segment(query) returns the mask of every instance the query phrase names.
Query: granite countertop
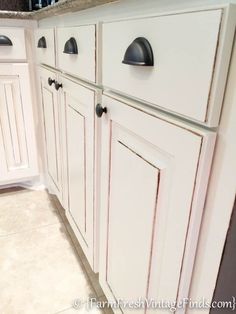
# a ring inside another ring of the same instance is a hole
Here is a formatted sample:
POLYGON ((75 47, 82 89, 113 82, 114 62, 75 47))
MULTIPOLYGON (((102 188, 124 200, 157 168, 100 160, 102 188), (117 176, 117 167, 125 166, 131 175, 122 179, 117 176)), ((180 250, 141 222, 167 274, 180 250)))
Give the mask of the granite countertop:
POLYGON ((0 9, 0 18, 24 19, 33 19, 37 20, 45 18, 56 15, 58 15, 70 12, 81 11, 90 8, 113 2, 117 1, 119 0, 61 0, 55 4, 41 9, 37 11, 26 12, 18 11, 1 11, 0 9))

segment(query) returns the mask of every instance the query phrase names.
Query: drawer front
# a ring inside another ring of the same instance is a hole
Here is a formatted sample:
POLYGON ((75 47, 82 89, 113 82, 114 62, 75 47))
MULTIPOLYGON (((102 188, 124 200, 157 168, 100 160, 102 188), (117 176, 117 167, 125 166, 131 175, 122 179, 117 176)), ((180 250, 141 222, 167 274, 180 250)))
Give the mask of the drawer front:
POLYGON ((107 23, 103 24, 103 84, 108 87, 173 112, 204 123, 207 115, 209 97, 214 67, 222 10, 213 10, 212 11, 198 12, 157 17, 122 21, 107 23), (153 65, 141 66, 122 63, 126 52, 126 61, 140 61, 142 56, 146 57, 145 62, 149 64, 153 54, 153 65), (135 39, 140 37, 144 38, 149 42, 137 40, 133 43, 135 39), (148 42, 151 47, 151 54, 148 42))
POLYGON ((16 28, 0 28, 0 61, 5 60, 25 60, 27 59, 25 43, 25 31, 24 29, 16 28))
POLYGON ((55 67, 56 64, 55 59, 55 44, 54 33, 54 29, 37 29, 35 35, 35 41, 37 53, 37 58, 39 63, 45 64, 50 66, 55 67))
POLYGON ((60 28, 57 30, 58 50, 58 66, 61 70, 65 72, 85 79, 90 81, 95 82, 96 73, 95 66, 95 25, 87 25, 89 26, 84 26, 68 28, 60 28))

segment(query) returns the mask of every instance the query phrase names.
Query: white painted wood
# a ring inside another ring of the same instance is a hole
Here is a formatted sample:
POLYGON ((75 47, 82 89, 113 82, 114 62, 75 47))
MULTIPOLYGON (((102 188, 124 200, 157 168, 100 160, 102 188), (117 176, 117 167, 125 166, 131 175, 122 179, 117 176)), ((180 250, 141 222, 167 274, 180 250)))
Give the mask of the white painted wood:
POLYGON ((95 238, 96 226, 96 205, 94 201, 95 196, 95 116, 94 111, 96 92, 95 90, 87 88, 80 84, 61 76, 61 81, 63 85, 63 89, 61 92, 61 96, 64 101, 62 105, 64 112, 63 147, 64 145, 64 179, 63 181, 68 198, 66 212, 67 217, 85 253, 92 268, 96 271, 97 258, 95 248, 95 241, 99 240, 95 238))
MULTIPOLYGON (((197 243, 202 210, 210 165, 214 138, 210 137, 204 142, 199 161, 199 165, 188 230, 188 236, 186 240, 184 257, 182 261, 182 275, 179 284, 178 298, 185 296, 189 286, 192 269, 194 263, 194 273, 191 284, 191 288, 189 296, 193 299, 199 299, 203 296, 210 301, 214 290, 222 252, 235 194, 235 170, 235 148, 232 144, 235 132, 234 91, 235 79, 234 70, 231 70, 230 82, 223 108, 223 112, 217 144, 215 159, 202 226, 200 232, 200 241, 197 243), (199 245, 195 261, 195 252, 196 244, 199 245)), ((40 27, 52 27, 59 26, 59 28, 72 27, 84 24, 93 24, 103 21, 109 22, 116 19, 143 18, 147 21, 147 16, 155 18, 171 14, 175 15, 189 13, 196 11, 205 11, 201 13, 209 14, 209 10, 222 11, 222 15, 216 57, 214 61, 214 69, 205 121, 201 121, 191 117, 183 116, 183 112, 180 116, 208 126, 217 126, 219 122, 222 100, 225 89, 225 84, 235 28, 235 7, 228 4, 236 1, 220 0, 202 0, 178 1, 172 0, 168 1, 162 0, 158 1, 152 0, 127 0, 85 11, 67 14, 62 17, 56 16, 39 21, 40 27)), ((177 117, 173 120, 184 130, 199 134, 204 138, 205 132, 192 126, 186 121, 182 122, 177 117)), ((128 100, 129 105, 145 111, 154 116, 157 114, 153 108, 128 100)), ((169 123, 174 123, 170 115, 158 114, 158 118, 165 120, 169 123)), ((101 56, 101 42, 98 42, 97 61, 101 56)), ((117 34, 113 34, 112 45, 108 48, 111 50, 116 42, 117 34)), ((73 221, 69 219, 79 239, 79 232, 73 221)), ((133 292, 140 293, 143 286, 135 287, 133 292)), ((116 74, 113 63, 110 70, 112 77, 116 74)), ((96 192, 94 197, 98 199, 105 193, 96 192)), ((160 272, 159 268, 153 268, 152 279, 156 276, 155 271, 160 272)), ((115 271, 113 271, 114 281, 117 285, 118 277, 115 271)), ((104 124, 104 118, 97 119, 98 125, 104 124)), ((122 35, 122 40, 125 35, 131 31, 126 28, 122 35)), ((142 149, 149 152, 150 156, 155 156, 146 147, 142 149)), ((128 265, 130 269, 130 276, 134 273, 129 262, 128 265)), ((154 255, 153 259, 159 266, 159 260, 154 255)), ((96 206, 95 216, 99 214, 99 207, 96 206)), ((104 138, 97 133, 98 140, 102 139, 104 144, 104 138)), ((191 310, 191 313, 200 313, 200 310, 191 310)), ((169 113, 173 112, 178 115, 174 107, 174 111, 167 109, 169 113)), ((193 99, 188 105, 192 109, 193 99)), ((130 244, 123 241, 125 248, 130 244)), ((100 182, 97 176, 96 187, 100 182)), ((186 86, 183 92, 189 92, 186 86)), ((201 103, 200 107, 204 107, 206 103, 201 103)), ((182 148, 183 144, 180 140, 179 144, 182 148)), ((193 42, 193 35, 189 41, 193 42)), ((212 43, 207 42, 204 47, 212 43)), ((157 90, 155 86, 151 92, 157 90)), ((162 104, 156 108, 163 108, 162 104)), ((141 124, 142 118, 139 124, 142 132, 141 124)), ((98 239, 96 231, 94 237, 98 239)), ((206 309, 203 313, 210 313, 206 309)), ((178 98, 183 95, 179 92, 178 98)), ((137 269, 142 267, 139 263, 137 269)), ((153 285, 155 291, 156 281, 153 285)), ((97 173, 101 170, 98 166, 97 173)), ((105 261, 101 260, 100 266, 105 261)), ((61 71, 67 72, 66 68, 61 71)), ((146 202, 150 201, 147 196, 146 202)), ((131 121, 135 122, 133 116, 131 121)), ((123 278, 124 283, 128 281, 123 278)), ((185 145, 185 150, 189 149, 185 145)), ((134 260, 134 265, 138 264, 134 260)), ((132 227, 129 232, 132 233, 132 227)), ((128 291, 130 286, 128 282, 128 291)), ((171 35, 175 33, 175 29, 171 35)))
POLYGON ((25 43, 25 32, 24 28, 8 27, 9 28, 1 27, 0 28, 0 35, 3 35, 8 37, 12 42, 12 46, 0 46, 0 60, 3 61, 18 60, 18 61, 27 59, 25 43))
POLYGON ((138 98, 178 114, 203 122, 206 120, 208 101, 212 78, 222 12, 221 10, 214 10, 212 11, 198 12, 165 16, 155 18, 151 18, 105 23, 103 30, 103 84, 107 87, 138 98), (154 55, 154 67, 142 67, 123 64, 122 62, 126 49, 136 37, 145 37, 150 43, 152 47, 154 55))
MULTIPOLYGON (((178 298, 178 302, 180 303, 189 296, 187 292, 189 291, 190 287, 195 260, 198 242, 198 237, 201 231, 201 226, 202 214, 204 209, 205 203, 205 197, 203 197, 206 193, 208 185, 210 175, 212 160, 212 156, 214 156, 215 138, 213 137, 208 139, 208 140, 202 148, 201 155, 199 159, 198 171, 198 175, 196 179, 195 186, 194 195, 192 203, 191 215, 189 220, 188 233, 185 245, 185 251, 182 264, 182 269, 180 281, 179 285, 178 298)), ((185 313, 185 308, 181 308, 176 311, 177 314, 185 313)))
MULTIPOLYGON (((165 120, 163 116, 153 116, 131 107, 120 101, 104 96, 102 105, 107 107, 108 113, 102 117, 102 175, 100 237, 100 282, 105 293, 110 301, 121 298, 134 300, 140 297, 155 298, 175 301, 177 299, 186 239, 190 236, 193 242, 197 243, 197 234, 193 235, 196 230, 188 230, 189 220, 194 218, 199 227, 206 190, 206 186, 214 144, 215 133, 183 125, 178 125, 177 121, 165 120)), ((190 274, 186 275, 183 279, 189 282, 191 274, 191 261, 188 267, 190 274)))
POLYGON ((211 90, 211 93, 209 97, 209 102, 207 115, 206 122, 211 126, 218 126, 219 124, 223 101, 224 101, 224 94, 226 86, 228 72, 229 70, 229 65, 232 52, 235 34, 236 22, 236 5, 230 4, 224 11, 222 18, 221 26, 221 30, 219 38, 217 53, 217 57, 215 61, 215 66, 214 73, 211 90))
MULTIPOLYGON (((95 172, 94 179, 94 209, 95 207, 94 214, 94 221, 96 222, 94 228, 94 271, 97 272, 99 271, 99 253, 100 247, 99 249, 100 227, 100 216, 101 208, 100 210, 101 201, 100 203, 101 193, 101 156, 102 134, 102 119, 101 119, 96 116, 95 119, 95 155, 94 174, 95 172)), ((95 103, 95 108, 98 103, 102 104, 102 91, 97 89, 95 103)))
POLYGON ((17 28, 15 27, 23 28, 34 29, 38 27, 38 22, 37 20, 23 19, 17 19, 7 18, 4 18, 0 19, 0 27, 8 28, 11 27, 17 28))
MULTIPOLYGON (((199 123, 214 127, 218 126, 221 111, 231 52, 236 20, 235 6, 236 0, 221 0, 217 1, 207 0, 180 1, 177 3, 174 1, 169 2, 162 1, 148 0, 144 2, 140 0, 128 0, 124 3, 116 2, 109 5, 87 10, 86 13, 82 12, 69 13, 63 16, 63 18, 55 16, 50 18, 45 19, 39 22, 40 27, 45 27, 54 26, 65 27, 86 24, 94 24, 103 22, 109 22, 117 20, 138 19, 136 18, 144 19, 153 17, 164 17, 167 15, 175 15, 198 12, 206 12, 220 10, 222 11, 222 16, 219 35, 217 45, 217 53, 214 62, 214 69, 209 96, 207 103, 207 107, 201 103, 200 108, 205 106, 206 112, 204 121, 197 120, 193 118, 190 118, 199 123)), ((177 115, 178 112, 174 110, 164 107, 164 109, 177 115)), ((98 36, 95 37, 98 39, 97 45, 100 52, 102 51, 98 36)), ((163 109, 162 104, 156 103, 155 106, 163 109)), ((98 84, 100 84, 100 73, 98 69, 98 84)), ((97 67, 99 70, 100 64, 98 61, 97 67)), ((192 88, 196 86, 192 83, 192 88)), ((190 84, 190 80, 186 83, 190 84)), ((98 56, 102 55, 99 52, 98 56)), ((194 36, 191 37, 193 41, 194 36)), ((157 89, 155 85, 154 90, 157 89)))
MULTIPOLYGON (((235 121, 236 113, 236 91, 235 87, 236 75, 236 44, 234 48, 225 96, 225 99, 218 134, 209 187, 204 212, 196 258, 190 292, 189 296, 194 300, 200 300, 203 295, 206 301, 211 302, 214 292, 223 251, 234 203, 236 192, 236 147, 235 143, 236 125, 235 121)), ((210 309, 201 310, 197 309, 189 309, 186 313, 191 314, 209 313, 210 309)))
MULTIPOLYGON (((84 236, 87 229, 86 215, 87 213, 86 202, 86 154, 85 149, 86 145, 85 132, 85 116, 75 109, 68 103, 67 110, 67 133, 68 167, 69 193, 69 208, 72 216, 79 229, 84 236)), ((70 103, 70 98, 68 100, 70 103)))
POLYGON ((38 175, 38 171, 34 125, 32 107, 32 100, 30 90, 31 86, 30 85, 28 64, 0 64, 0 123, 1 127, 0 132, 0 144, 1 148, 0 153, 1 156, 0 185, 11 183, 17 181, 17 182, 26 180, 38 175))
POLYGON ((41 68, 39 72, 41 85, 42 101, 42 107, 44 118, 44 122, 45 144, 46 148, 47 168, 47 184, 52 192, 57 195, 58 199, 62 202, 62 195, 63 191, 62 184, 62 167, 61 128, 61 117, 59 97, 59 93, 55 90, 54 83, 49 87, 48 80, 49 77, 57 81, 57 77, 55 73, 44 68, 41 68))
POLYGON ((57 41, 58 53, 57 51, 58 59, 58 68, 65 72, 93 82, 95 82, 96 78, 96 45, 95 40, 96 25, 88 25, 84 26, 67 28, 57 28, 57 41), (76 55, 63 53, 65 44, 71 37, 74 37, 77 43, 78 49, 78 54, 76 55))
POLYGON ((55 46, 54 29, 52 28, 48 28, 50 29, 39 29, 35 30, 35 44, 37 55, 38 62, 49 66, 54 67, 56 66, 55 55, 55 46), (45 48, 39 48, 37 47, 38 43, 38 40, 43 36, 44 36, 46 40, 46 43, 47 47, 45 48))

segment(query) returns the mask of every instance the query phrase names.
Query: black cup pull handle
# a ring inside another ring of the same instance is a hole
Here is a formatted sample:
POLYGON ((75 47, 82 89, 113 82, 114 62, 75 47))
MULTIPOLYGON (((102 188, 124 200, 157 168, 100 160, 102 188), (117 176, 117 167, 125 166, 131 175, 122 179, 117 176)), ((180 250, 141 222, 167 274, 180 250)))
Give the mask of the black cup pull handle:
POLYGON ((48 80, 48 85, 51 86, 54 82, 55 84, 55 80, 49 77, 48 80))
POLYGON ((154 64, 154 58, 152 49, 151 45, 147 39, 143 37, 138 37, 130 44, 125 53, 122 63, 130 65, 139 66, 153 66, 154 64))
POLYGON ((104 114, 102 113, 107 113, 107 108, 106 107, 102 107, 102 105, 101 104, 97 104, 96 107, 96 114, 99 118, 104 114))
POLYGON ((55 88, 57 91, 64 86, 60 83, 59 84, 56 80, 55 84, 55 88))
POLYGON ((78 48, 76 40, 74 37, 72 37, 68 40, 67 40, 64 46, 64 50, 63 53, 68 54, 78 54, 78 48))
POLYGON ((38 41, 37 48, 47 48, 46 39, 43 35, 38 41))
POLYGON ((9 37, 8 37, 4 35, 0 35, 0 46, 13 46, 12 42, 9 37))

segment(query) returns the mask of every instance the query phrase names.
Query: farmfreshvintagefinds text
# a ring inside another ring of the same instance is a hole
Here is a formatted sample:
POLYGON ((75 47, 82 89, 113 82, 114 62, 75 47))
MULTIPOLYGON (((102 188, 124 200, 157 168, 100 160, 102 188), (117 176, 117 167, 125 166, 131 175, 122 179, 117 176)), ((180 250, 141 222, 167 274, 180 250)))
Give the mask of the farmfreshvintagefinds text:
POLYGON ((142 309, 151 309, 156 310, 160 309, 169 311, 172 313, 179 309, 215 309, 225 309, 234 311, 236 308, 236 299, 234 295, 230 300, 220 300, 210 302, 203 298, 199 300, 193 300, 190 298, 185 298, 179 301, 158 300, 154 299, 140 298, 132 301, 128 300, 119 299, 113 302, 101 301, 95 298, 90 298, 87 300, 76 299, 73 303, 73 308, 76 309, 86 308, 87 311, 94 308, 101 309, 110 308, 114 310, 115 309, 137 310, 142 309))

